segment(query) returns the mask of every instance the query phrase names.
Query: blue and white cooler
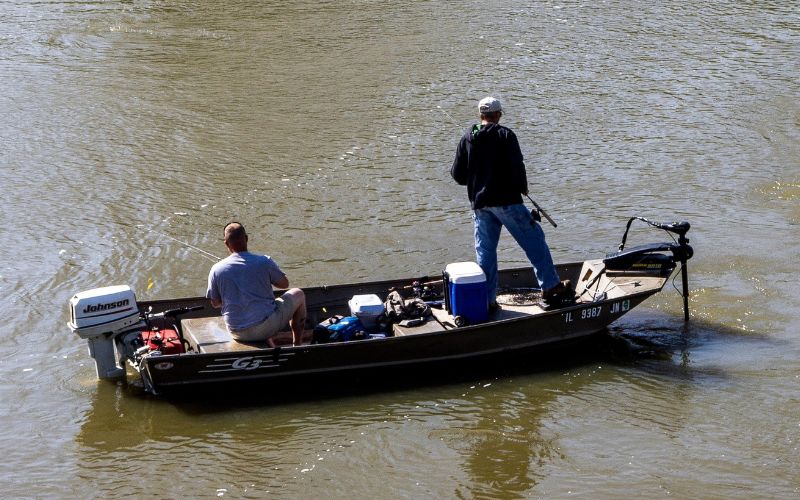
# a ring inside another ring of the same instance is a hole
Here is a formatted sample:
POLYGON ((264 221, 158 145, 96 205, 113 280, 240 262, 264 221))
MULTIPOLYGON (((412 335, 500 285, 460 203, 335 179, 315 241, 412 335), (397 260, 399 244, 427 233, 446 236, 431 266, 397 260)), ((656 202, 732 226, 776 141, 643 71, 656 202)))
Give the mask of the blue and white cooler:
POLYGON ((380 317, 385 313, 385 309, 384 304, 376 294, 366 294, 364 295, 354 295, 348 303, 352 315, 358 318, 366 330, 371 331, 378 329, 380 317))
POLYGON ((488 317, 488 289, 485 274, 476 262, 458 262, 448 264, 443 273, 443 282, 445 294, 445 306, 451 315, 463 317, 469 324, 475 324, 487 321, 488 317))

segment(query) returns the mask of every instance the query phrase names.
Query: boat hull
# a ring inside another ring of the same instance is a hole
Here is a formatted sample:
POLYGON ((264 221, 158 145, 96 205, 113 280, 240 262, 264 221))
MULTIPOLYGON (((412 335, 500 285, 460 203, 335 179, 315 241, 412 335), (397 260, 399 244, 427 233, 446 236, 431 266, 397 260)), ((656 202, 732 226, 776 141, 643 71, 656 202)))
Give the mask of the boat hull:
POLYGON ((426 369, 465 362, 495 363, 511 356, 523 354, 534 355, 538 352, 572 344, 598 333, 655 292, 650 291, 617 299, 578 304, 532 317, 520 317, 437 332, 339 343, 281 347, 224 353, 207 353, 157 356, 146 358, 141 369, 145 384, 151 392, 162 392, 195 385, 229 386, 242 381, 284 385, 294 379, 307 383, 309 379, 343 377, 345 373, 372 378, 396 370, 426 369))

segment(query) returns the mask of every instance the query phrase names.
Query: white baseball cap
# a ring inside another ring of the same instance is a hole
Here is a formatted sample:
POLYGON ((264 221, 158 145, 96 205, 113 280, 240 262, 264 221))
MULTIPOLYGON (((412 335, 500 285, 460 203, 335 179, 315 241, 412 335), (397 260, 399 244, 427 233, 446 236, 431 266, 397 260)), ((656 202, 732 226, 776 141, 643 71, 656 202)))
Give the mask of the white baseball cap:
POLYGON ((486 113, 501 112, 502 110, 501 102, 497 99, 493 97, 489 96, 481 100, 478 105, 480 113, 486 113))

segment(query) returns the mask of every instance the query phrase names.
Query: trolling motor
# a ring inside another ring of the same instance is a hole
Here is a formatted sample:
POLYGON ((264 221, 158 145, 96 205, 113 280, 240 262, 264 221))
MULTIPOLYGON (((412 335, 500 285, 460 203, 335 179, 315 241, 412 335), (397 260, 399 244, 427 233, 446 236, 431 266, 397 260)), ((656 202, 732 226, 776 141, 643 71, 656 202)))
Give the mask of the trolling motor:
POLYGON ((644 271, 656 269, 661 265, 661 269, 673 269, 671 263, 680 262, 681 266, 682 290, 685 322, 689 320, 688 292, 688 275, 687 262, 693 255, 693 250, 686 235, 691 226, 689 222, 660 223, 651 221, 642 217, 635 216, 628 220, 625 232, 617 252, 609 255, 604 260, 607 269, 640 269, 644 271), (630 228, 634 220, 640 220, 651 226, 679 236, 677 242, 654 243, 636 246, 625 250, 625 245, 630 228), (658 253, 669 250, 672 254, 671 258, 658 253), (671 264, 664 260, 669 259, 671 264))

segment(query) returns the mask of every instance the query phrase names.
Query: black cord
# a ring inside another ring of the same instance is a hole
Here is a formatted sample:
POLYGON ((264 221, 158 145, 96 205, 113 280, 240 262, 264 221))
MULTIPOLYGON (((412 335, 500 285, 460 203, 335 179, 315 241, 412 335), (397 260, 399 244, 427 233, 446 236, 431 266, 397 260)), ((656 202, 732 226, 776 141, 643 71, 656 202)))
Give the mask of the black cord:
POLYGON ((677 287, 675 283, 675 282, 681 271, 683 267, 683 264, 681 263, 677 270, 679 272, 673 272, 671 283, 674 289, 682 296, 683 294, 682 290, 677 287))
POLYGON ((642 221, 651 226, 664 231, 667 233, 675 244, 679 244, 672 232, 666 229, 659 223, 651 221, 643 217, 635 216, 630 218, 626 226, 626 229, 623 236, 622 241, 619 246, 620 253, 624 248, 631 227, 634 220, 638 220, 642 221))

